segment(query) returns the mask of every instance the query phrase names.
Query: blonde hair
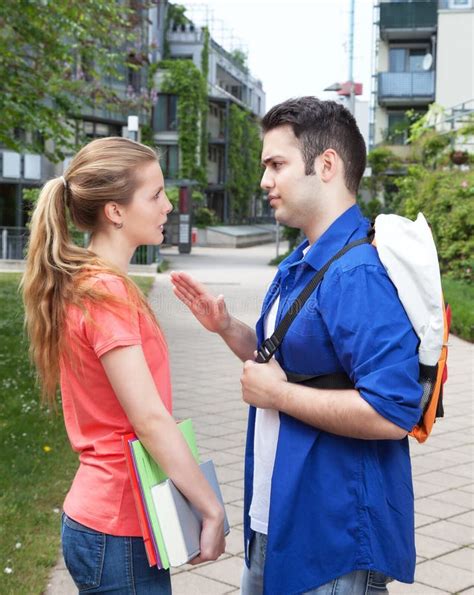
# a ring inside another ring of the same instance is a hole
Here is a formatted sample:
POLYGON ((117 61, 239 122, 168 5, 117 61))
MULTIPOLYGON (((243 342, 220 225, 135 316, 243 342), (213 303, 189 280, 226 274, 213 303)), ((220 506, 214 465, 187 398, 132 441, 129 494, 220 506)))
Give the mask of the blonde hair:
POLYGON ((62 352, 66 305, 73 304, 84 310, 85 302, 110 304, 118 301, 114 296, 98 291, 92 284, 83 281, 98 273, 108 272, 120 277, 124 283, 132 303, 144 307, 146 312, 153 318, 153 314, 141 292, 128 277, 105 262, 88 249, 77 246, 72 242, 68 226, 68 213, 72 222, 79 230, 94 231, 99 221, 99 214, 107 202, 113 201, 123 205, 129 204, 140 181, 136 178, 137 168, 158 159, 157 154, 149 147, 125 138, 109 137, 94 140, 80 150, 72 160, 64 176, 48 181, 42 189, 31 219, 29 244, 26 259, 26 268, 22 281, 22 290, 25 309, 25 324, 30 342, 30 356, 36 368, 43 401, 54 404, 59 378, 60 359, 62 352))

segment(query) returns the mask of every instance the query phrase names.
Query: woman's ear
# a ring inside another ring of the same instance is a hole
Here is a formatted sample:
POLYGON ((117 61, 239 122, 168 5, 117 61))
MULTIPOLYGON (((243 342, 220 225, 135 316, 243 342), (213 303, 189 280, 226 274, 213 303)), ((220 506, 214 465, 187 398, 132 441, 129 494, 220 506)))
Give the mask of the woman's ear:
POLYGON ((106 203, 103 208, 103 212, 104 216, 106 222, 113 224, 117 228, 121 228, 123 225, 123 209, 115 202, 110 201, 106 203))

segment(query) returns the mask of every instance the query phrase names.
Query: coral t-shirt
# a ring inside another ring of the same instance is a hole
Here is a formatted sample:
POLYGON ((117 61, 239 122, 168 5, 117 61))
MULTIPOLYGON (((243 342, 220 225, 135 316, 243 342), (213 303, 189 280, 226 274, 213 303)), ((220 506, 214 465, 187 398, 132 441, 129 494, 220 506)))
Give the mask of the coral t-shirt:
POLYGON ((135 345, 141 345, 159 395, 169 412, 172 408, 172 403, 168 351, 160 329, 148 316, 129 301, 125 284, 120 278, 111 274, 98 274, 91 281, 99 291, 111 293, 124 301, 111 310, 100 304, 88 305, 86 315, 77 306, 70 306, 67 313, 65 338, 67 339, 60 365, 60 382, 65 425, 73 449, 79 453, 80 465, 64 504, 64 510, 69 517, 93 529, 116 536, 140 536, 141 532, 123 450, 122 436, 134 430, 114 392, 100 361, 101 356, 114 348, 135 345))

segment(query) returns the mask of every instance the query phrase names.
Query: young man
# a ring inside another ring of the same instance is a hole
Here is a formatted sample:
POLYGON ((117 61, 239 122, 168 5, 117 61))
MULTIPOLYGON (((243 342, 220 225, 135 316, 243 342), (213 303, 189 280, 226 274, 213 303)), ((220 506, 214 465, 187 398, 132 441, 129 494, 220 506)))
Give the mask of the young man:
POLYGON ((250 405, 246 458, 244 519, 246 556, 242 585, 242 595, 270 594, 335 593, 342 594, 385 593, 389 577, 412 583, 415 564, 413 494, 407 434, 419 419, 421 390, 418 380, 417 339, 375 249, 367 243, 352 249, 333 264, 290 327, 276 355, 266 365, 253 362, 255 348, 268 338, 304 287, 321 267, 347 243, 366 237, 369 225, 354 201, 365 166, 365 144, 352 115, 338 103, 305 97, 284 102, 271 109, 263 119, 263 164, 265 169, 261 184, 280 223, 301 229, 307 239, 282 263, 265 299, 255 332, 228 314, 222 295, 215 299, 204 287, 183 273, 172 275, 176 294, 208 330, 219 333, 227 344, 245 363, 241 381, 244 400, 250 405), (286 373, 321 375, 345 372, 355 388, 337 390, 312 388, 288 382, 286 373))

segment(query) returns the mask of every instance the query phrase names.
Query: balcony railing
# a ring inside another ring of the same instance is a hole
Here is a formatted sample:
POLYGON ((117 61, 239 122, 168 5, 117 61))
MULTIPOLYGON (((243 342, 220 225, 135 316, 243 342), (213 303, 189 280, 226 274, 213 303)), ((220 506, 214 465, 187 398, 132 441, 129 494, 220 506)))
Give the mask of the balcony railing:
POLYGON ((399 2, 384 2, 380 4, 380 26, 381 30, 388 29, 414 29, 421 28, 423 29, 436 27, 438 3, 437 1, 427 0, 429 1, 399 2))
POLYGON ((429 101, 434 99, 435 82, 434 71, 426 72, 391 72, 379 73, 378 86, 378 94, 379 102, 384 101, 403 99, 418 101, 429 101))
MULTIPOLYGON (((0 260, 5 259, 21 260, 25 257, 29 236, 29 229, 24 227, 10 227, 0 226, 0 260)), ((131 264, 136 264, 147 265, 159 261, 160 255, 158 246, 150 245, 142 245, 137 248, 131 260, 131 264)), ((72 235, 72 239, 76 245, 83 247, 88 244, 88 234, 76 231, 72 235)))

